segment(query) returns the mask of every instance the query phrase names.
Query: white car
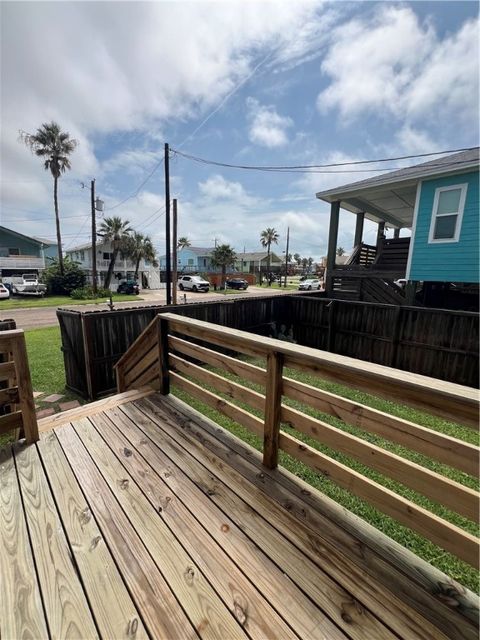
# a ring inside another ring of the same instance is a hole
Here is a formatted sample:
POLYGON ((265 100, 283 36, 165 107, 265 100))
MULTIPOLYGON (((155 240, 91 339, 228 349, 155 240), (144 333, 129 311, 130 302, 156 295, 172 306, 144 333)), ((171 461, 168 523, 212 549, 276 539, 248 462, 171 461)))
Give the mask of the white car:
POLYGON ((318 279, 308 279, 301 282, 300 282, 299 286, 299 290, 311 290, 315 289, 319 290, 321 287, 321 281, 318 279))
POLYGON ((210 283, 206 280, 200 276, 189 276, 185 275, 178 279, 178 287, 181 291, 188 290, 195 292, 201 291, 208 292, 210 287, 210 283))
POLYGON ((0 284, 0 299, 7 299, 10 297, 10 293, 7 287, 1 283, 0 284))

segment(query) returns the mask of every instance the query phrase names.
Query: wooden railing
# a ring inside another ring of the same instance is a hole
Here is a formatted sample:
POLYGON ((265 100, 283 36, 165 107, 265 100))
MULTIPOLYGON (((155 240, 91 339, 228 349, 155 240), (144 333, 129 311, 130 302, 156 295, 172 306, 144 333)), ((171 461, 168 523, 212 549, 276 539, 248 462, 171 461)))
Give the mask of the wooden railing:
POLYGON ((381 437, 473 476, 479 477, 479 449, 472 444, 374 409, 285 376, 283 368, 288 367, 343 384, 413 407, 478 430, 479 405, 476 390, 366 362, 167 313, 156 317, 117 364, 118 392, 151 384, 167 395, 171 384, 217 410, 263 438, 263 460, 268 469, 276 466, 280 449, 464 561, 477 567, 480 543, 476 537, 281 430, 282 423, 398 482, 472 521, 478 521, 479 495, 476 491, 429 469, 282 403, 284 397, 337 417, 344 422, 381 437), (265 369, 192 342, 184 337, 250 356, 266 359, 265 369), (260 393, 200 366, 197 362, 209 365, 264 387, 264 393, 260 393), (209 390, 205 386, 263 414, 263 419, 209 390))
POLYGON ((23 433, 27 443, 32 443, 38 440, 38 429, 30 373, 27 356, 24 332, 19 330, 0 331, 0 435, 11 432, 18 438, 23 433))

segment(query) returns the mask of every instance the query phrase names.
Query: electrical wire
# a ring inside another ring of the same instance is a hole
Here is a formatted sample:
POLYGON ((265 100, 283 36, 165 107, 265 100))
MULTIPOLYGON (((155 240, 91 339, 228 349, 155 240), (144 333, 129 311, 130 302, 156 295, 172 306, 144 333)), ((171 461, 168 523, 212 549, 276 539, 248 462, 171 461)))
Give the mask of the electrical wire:
POLYGON ((156 163, 150 172, 133 193, 122 200, 116 204, 110 207, 107 207, 104 209, 110 211, 115 209, 131 199, 137 197, 139 193, 142 188, 150 179, 158 169, 164 161, 164 157, 162 157, 158 163, 156 163))
MULTIPOLYGON (((356 166, 361 165, 419 158, 473 150, 478 147, 470 147, 458 149, 439 151, 428 153, 401 156, 386 158, 345 162, 339 163, 307 165, 285 165, 281 166, 269 165, 240 165, 212 160, 207 159, 187 154, 176 149, 171 149, 172 153, 187 159, 203 164, 236 169, 273 172, 314 173, 349 173, 379 171, 396 170, 410 167, 390 167, 359 169, 345 169, 337 170, 336 167, 356 166), (334 169, 329 171, 324 171, 319 169, 334 169)), ((464 164, 471 161, 463 160, 450 163, 450 165, 459 164, 464 164)), ((438 163, 438 165, 430 164, 429 167, 441 166, 445 166, 445 163, 438 163)))

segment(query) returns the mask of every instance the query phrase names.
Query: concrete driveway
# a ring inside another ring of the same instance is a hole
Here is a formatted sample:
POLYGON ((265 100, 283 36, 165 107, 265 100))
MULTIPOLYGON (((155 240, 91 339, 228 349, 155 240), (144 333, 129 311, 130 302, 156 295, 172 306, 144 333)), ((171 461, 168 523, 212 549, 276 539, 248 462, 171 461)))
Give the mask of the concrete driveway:
MULTIPOLYGON (((0 301, 0 320, 11 319, 16 321, 17 328, 30 329, 57 325, 56 307, 43 307, 9 310, 2 311, 0 301)), ((217 300, 222 301, 235 299, 281 295, 287 293, 295 295, 296 291, 286 291, 276 288, 263 288, 251 286, 248 290, 239 294, 225 295, 213 292, 207 294, 199 293, 189 293, 178 292, 178 303, 183 304, 186 299, 187 304, 196 302, 217 300)), ((152 291, 146 290, 141 292, 139 301, 115 302, 114 309, 154 305, 162 305, 166 303, 166 290, 158 290, 152 291)), ((105 303, 96 304, 63 306, 62 308, 68 308, 74 310, 107 310, 109 306, 105 303)))

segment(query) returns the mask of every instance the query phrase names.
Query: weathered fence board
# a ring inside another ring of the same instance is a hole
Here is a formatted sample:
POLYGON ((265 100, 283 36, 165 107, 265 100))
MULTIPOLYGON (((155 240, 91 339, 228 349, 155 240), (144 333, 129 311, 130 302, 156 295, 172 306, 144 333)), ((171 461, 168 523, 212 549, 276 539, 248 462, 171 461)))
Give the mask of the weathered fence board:
POLYGON ((478 367, 479 315, 474 313, 329 299, 309 293, 261 298, 227 300, 218 302, 202 302, 186 305, 141 307, 108 311, 58 310, 65 364, 67 386, 91 400, 114 391, 116 384, 113 366, 157 314, 169 311, 192 318, 261 335, 276 337, 287 335, 299 344, 473 387, 478 386, 479 371, 478 367))

